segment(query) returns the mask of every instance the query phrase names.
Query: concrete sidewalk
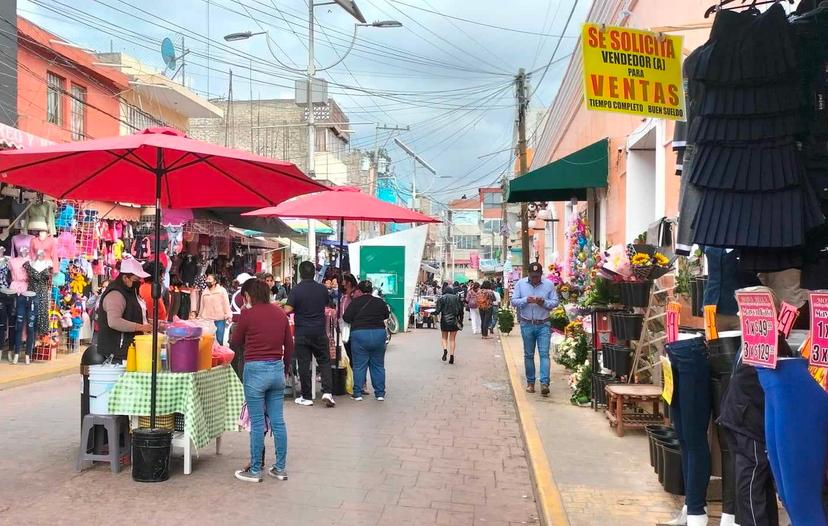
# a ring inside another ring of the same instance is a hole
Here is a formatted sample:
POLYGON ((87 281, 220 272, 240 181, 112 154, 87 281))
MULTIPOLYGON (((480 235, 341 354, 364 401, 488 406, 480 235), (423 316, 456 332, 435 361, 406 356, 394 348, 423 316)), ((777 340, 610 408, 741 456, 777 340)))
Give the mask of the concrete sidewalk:
POLYGON ((21 362, 13 366, 6 358, 6 352, 2 352, 3 359, 0 363, 0 391, 7 389, 71 374, 79 374, 80 360, 82 352, 67 354, 58 354, 53 360, 45 361, 38 361, 25 365, 20 357, 21 362))
MULTIPOLYGON (((538 435, 540 444, 535 447, 528 441, 531 467, 536 481, 551 480, 554 491, 552 503, 545 502, 551 497, 548 491, 539 491, 539 507, 555 510, 559 500, 571 526, 632 526, 651 525, 670 519, 683 503, 683 498, 676 498, 663 491, 649 462, 649 448, 646 434, 642 431, 629 430, 624 437, 618 438, 601 412, 574 406, 569 401, 568 373, 553 361, 551 395, 547 398, 524 392, 525 382, 522 343, 518 327, 512 334, 501 338, 501 344, 508 363, 515 396, 526 436, 538 435)), ((719 523, 711 517, 710 526, 719 523)))
MULTIPOLYGON (((291 479, 285 482, 266 477, 262 484, 241 483, 232 476, 249 458, 248 433, 225 433, 220 457, 211 444, 201 450, 189 477, 182 474, 182 458, 173 457, 171 480, 156 484, 133 483, 128 468, 114 476, 104 464, 80 473, 74 471, 79 428, 79 377, 73 375, 0 392, 0 419, 7 424, 0 428, 0 493, 9 497, 0 504, 0 524, 65 525, 108 525, 119 520, 159 525, 281 524, 291 526, 418 526, 441 525, 476 526, 512 526, 538 524, 538 514, 523 441, 502 353, 496 340, 483 341, 465 331, 461 333, 456 365, 442 363, 439 331, 424 329, 394 336, 387 354, 387 400, 381 403, 368 396, 361 403, 339 396, 337 408, 301 407, 286 399, 285 412, 289 440, 288 469, 291 479)), ((268 462, 273 462, 273 442, 267 445, 268 462)))

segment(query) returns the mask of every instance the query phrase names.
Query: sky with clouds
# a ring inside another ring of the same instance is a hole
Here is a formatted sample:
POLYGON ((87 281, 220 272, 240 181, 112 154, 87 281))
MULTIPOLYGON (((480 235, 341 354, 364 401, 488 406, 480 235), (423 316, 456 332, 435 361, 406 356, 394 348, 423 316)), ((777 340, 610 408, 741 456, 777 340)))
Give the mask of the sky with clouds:
MULTIPOLYGON (((583 0, 355 0, 367 21, 398 20, 403 28, 359 28, 353 51, 338 65, 317 74, 329 82, 329 92, 354 123, 351 147, 373 149, 376 137, 374 123, 412 128, 407 132, 378 132, 379 145, 388 147, 400 186, 408 189, 412 169, 410 159, 390 140, 396 135, 445 177, 437 180, 419 170, 416 186, 442 201, 495 182, 510 160, 513 139, 515 114, 514 77, 521 66, 531 73, 532 106, 548 106, 554 97, 591 1, 583 0)), ((308 8, 305 0, 18 0, 18 13, 70 41, 95 50, 125 52, 162 71, 160 43, 167 36, 191 50, 186 61, 186 84, 201 94, 220 99, 227 96, 230 67, 234 72, 233 93, 236 100, 249 97, 251 66, 253 98, 292 98, 294 81, 301 78, 307 64, 308 8), (224 42, 223 35, 244 31, 268 31, 265 35, 238 42, 224 42)), ((351 43, 355 20, 337 5, 316 6, 315 55, 318 69, 338 62, 351 43)))

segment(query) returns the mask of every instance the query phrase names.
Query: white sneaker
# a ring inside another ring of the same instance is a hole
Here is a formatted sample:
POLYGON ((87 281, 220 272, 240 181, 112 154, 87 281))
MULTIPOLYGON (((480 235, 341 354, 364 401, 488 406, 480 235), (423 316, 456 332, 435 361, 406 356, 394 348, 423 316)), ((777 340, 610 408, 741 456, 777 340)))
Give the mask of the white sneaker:
POLYGON ((663 524, 669 526, 685 526, 687 523, 687 506, 685 505, 676 517, 669 521, 663 524))
POLYGON ((376 398, 376 400, 381 402, 386 400, 384 396, 380 396, 376 398))
POLYGON ((311 400, 305 399, 304 398, 300 396, 300 397, 295 399, 295 403, 299 405, 306 406, 311 406, 315 403, 311 400))
POLYGON ((25 363, 26 365, 30 365, 31 363, 31 359, 29 355, 25 355, 25 363))
POLYGON ((322 400, 325 402, 326 406, 330 408, 335 407, 336 404, 331 393, 326 393, 322 395, 322 400))
POLYGON ((707 515, 687 515, 687 526, 708 526, 708 519, 707 515))
POLYGON ((363 401, 363 397, 361 396, 352 396, 352 399, 355 401, 363 401))
POLYGON ((19 359, 19 354, 14 354, 12 362, 12 364, 17 364, 19 359))
POLYGON ((720 522, 720 526, 739 526, 735 520, 735 515, 731 514, 723 513, 722 514, 720 522))

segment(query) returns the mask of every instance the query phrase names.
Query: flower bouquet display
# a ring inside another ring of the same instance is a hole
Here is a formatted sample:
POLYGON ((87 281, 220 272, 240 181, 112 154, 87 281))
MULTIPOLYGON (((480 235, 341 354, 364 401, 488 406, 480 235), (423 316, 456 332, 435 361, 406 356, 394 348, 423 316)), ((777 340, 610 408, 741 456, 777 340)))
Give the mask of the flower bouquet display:
POLYGON ((592 391, 592 368, 589 360, 585 360, 575 368, 569 379, 569 383, 572 393, 570 401, 572 404, 584 407, 589 405, 592 391))
POLYGON ((633 274, 636 279, 644 281, 657 279, 663 276, 672 270, 674 261, 676 257, 671 253, 657 248, 652 245, 640 244, 632 244, 627 247, 629 259, 633 274))

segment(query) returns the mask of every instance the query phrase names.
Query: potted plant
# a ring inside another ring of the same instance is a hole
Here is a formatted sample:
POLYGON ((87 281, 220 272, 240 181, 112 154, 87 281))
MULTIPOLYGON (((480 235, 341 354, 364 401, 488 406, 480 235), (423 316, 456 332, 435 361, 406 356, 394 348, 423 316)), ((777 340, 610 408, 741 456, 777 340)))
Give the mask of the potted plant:
POLYGON ((514 313, 509 309, 502 309, 498 311, 498 327, 501 333, 508 335, 513 330, 515 321, 514 313))
POLYGON ((570 400, 573 405, 584 406, 589 405, 590 399, 592 392, 592 369, 588 359, 578 365, 574 372, 571 374, 569 382, 572 390, 572 394, 570 400))
POLYGON ((552 328, 557 331, 563 333, 570 321, 565 309, 563 305, 559 305, 559 306, 552 310, 549 315, 552 328))

